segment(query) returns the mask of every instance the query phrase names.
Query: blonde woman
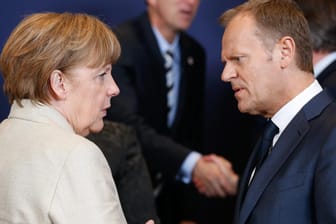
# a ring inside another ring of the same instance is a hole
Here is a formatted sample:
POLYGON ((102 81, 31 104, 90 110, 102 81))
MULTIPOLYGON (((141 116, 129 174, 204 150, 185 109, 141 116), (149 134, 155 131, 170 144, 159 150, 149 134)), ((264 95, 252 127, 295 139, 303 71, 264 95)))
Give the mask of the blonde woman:
POLYGON ((109 28, 97 18, 85 14, 57 13, 37 13, 27 17, 15 28, 5 45, 1 54, 0 63, 4 81, 4 90, 11 104, 10 115, 0 125, 0 223, 18 223, 35 224, 40 223, 103 224, 108 223, 122 224, 126 222, 109 166, 99 148, 84 137, 91 132, 99 132, 103 127, 103 119, 110 104, 110 98, 119 94, 119 89, 112 77, 112 65, 118 58, 120 54, 119 42, 109 28))

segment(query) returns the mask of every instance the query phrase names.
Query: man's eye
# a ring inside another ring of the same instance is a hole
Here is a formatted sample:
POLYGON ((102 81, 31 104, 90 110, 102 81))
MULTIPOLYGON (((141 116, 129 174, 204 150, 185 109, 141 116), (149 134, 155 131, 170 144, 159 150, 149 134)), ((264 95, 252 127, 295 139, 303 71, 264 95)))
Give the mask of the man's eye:
POLYGON ((238 62, 241 61, 241 57, 234 57, 233 60, 238 62))

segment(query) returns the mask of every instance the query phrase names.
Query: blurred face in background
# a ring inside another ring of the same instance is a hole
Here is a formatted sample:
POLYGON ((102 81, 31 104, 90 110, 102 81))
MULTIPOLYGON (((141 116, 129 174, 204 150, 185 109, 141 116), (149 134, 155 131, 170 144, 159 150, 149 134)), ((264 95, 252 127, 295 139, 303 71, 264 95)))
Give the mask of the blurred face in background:
POLYGON ((152 24, 158 28, 162 33, 162 30, 168 29, 175 32, 188 29, 192 22, 197 12, 199 6, 200 0, 147 0, 148 5, 148 9, 150 16, 152 24))

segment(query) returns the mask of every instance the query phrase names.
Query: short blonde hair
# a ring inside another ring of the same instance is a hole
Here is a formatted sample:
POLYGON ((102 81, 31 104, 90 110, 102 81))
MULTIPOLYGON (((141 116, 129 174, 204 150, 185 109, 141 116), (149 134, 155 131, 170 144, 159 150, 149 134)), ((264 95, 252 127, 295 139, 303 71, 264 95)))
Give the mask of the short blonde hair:
POLYGON ((30 99, 34 102, 48 103, 50 95, 49 92, 49 79, 52 72, 57 69, 65 73, 68 70, 75 66, 84 65, 91 67, 96 67, 106 64, 112 64, 116 62, 120 55, 120 45, 116 37, 112 31, 107 25, 97 18, 88 14, 78 13, 60 13, 46 12, 33 14, 26 17, 18 24, 9 37, 2 51, 0 58, 0 67, 4 80, 4 91, 11 104, 15 99, 20 105, 21 99, 30 99))

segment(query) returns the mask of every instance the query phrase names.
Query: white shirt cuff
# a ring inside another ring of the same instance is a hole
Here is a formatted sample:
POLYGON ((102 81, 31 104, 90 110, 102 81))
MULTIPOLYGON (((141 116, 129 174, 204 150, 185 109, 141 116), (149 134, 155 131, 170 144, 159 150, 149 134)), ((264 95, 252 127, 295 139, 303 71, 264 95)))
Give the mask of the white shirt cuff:
POLYGON ((201 156, 203 156, 199 153, 194 151, 192 151, 186 158, 183 162, 181 167, 176 177, 179 180, 187 184, 191 182, 192 178, 192 172, 196 163, 201 156))

